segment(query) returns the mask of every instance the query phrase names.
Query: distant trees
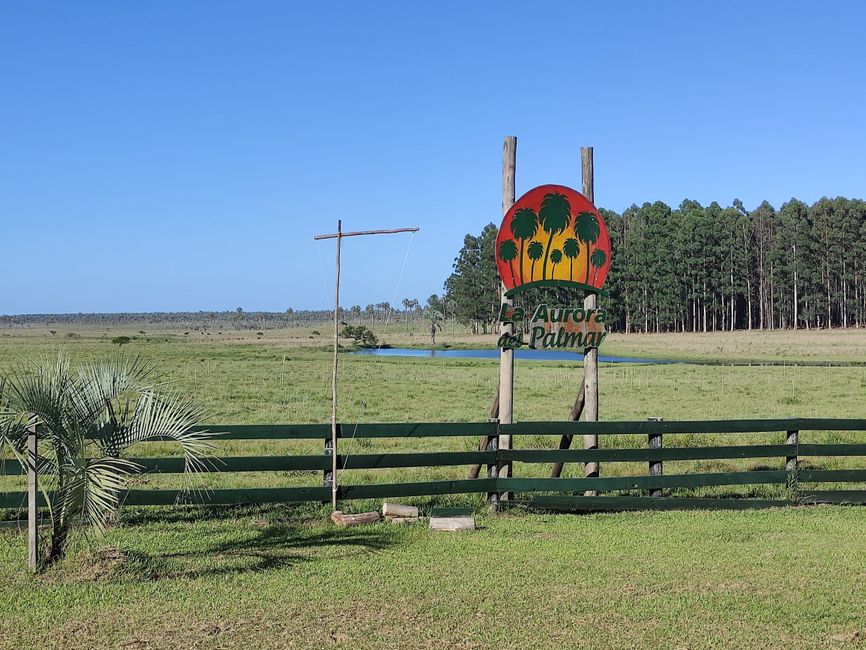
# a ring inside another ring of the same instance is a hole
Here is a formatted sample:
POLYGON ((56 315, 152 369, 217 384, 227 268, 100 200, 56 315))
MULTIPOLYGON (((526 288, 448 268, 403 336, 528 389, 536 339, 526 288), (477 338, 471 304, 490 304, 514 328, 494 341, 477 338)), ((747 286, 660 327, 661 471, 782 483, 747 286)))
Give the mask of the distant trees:
POLYGON ((479 236, 467 234, 464 238, 464 243, 455 259, 452 273, 445 282, 446 300, 452 303, 454 315, 461 322, 470 324, 473 332, 481 331, 485 333, 494 323, 500 304, 499 290, 500 282, 495 262, 495 251, 497 228, 491 223, 484 227, 479 236))
MULTIPOLYGON (((716 201, 707 206, 686 198, 675 210, 661 201, 628 207, 622 214, 600 209, 612 240, 612 265, 601 304, 609 310, 609 327, 622 331, 711 331, 745 329, 860 327, 866 324, 866 201, 841 198, 823 198, 810 206, 794 198, 776 209, 765 201, 749 212, 739 199, 723 209, 716 201)), ((604 252, 593 247, 599 236, 599 223, 592 213, 576 215, 573 236, 565 240, 560 251, 531 240, 540 229, 549 236, 561 232, 562 212, 552 200, 536 214, 531 210, 519 210, 509 226, 513 239, 505 240, 499 256, 512 266, 509 271, 526 283, 544 274, 544 265, 568 263, 569 277, 576 282, 590 282, 607 260, 604 252), (514 268, 512 253, 520 260, 525 245, 529 268, 514 268), (580 269, 574 269, 574 261, 580 257, 580 269)), ((445 299, 454 303, 457 319, 485 332, 495 322, 499 304, 498 281, 494 265, 495 226, 487 225, 479 236, 467 235, 445 286, 445 299)), ((562 289, 535 289, 514 298, 517 305, 528 307, 541 301, 566 302, 576 297, 562 289)))
POLYGON ((810 206, 794 198, 777 210, 765 201, 750 212, 738 199, 727 209, 714 202, 705 207, 696 201, 684 200, 675 210, 660 202, 631 206, 620 215, 607 210, 603 214, 612 236, 612 264, 608 286, 610 296, 602 300, 612 313, 611 325, 625 331, 711 331, 741 329, 809 328, 862 326, 866 320, 866 282, 864 276, 866 245, 866 201, 839 197, 822 199, 810 206))

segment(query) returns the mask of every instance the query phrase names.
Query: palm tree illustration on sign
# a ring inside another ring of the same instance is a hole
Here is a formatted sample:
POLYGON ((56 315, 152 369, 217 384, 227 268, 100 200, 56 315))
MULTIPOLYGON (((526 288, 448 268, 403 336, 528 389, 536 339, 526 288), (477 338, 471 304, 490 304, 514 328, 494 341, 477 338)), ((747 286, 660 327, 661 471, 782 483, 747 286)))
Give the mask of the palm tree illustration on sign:
POLYGON ((556 267, 562 260, 563 256, 563 252, 559 249, 554 249, 550 254, 550 261, 552 264, 551 276, 555 278, 556 271, 556 267))
POLYGON ((554 236, 566 230, 571 222, 571 207, 567 199, 563 194, 555 193, 549 193, 544 196, 539 214, 540 225, 549 236, 545 250, 544 261, 542 267, 542 279, 548 279, 547 272, 547 266, 554 236))
POLYGON ((508 239, 501 242, 499 246, 499 258, 508 263, 511 271, 512 281, 515 285, 516 283, 513 262, 518 256, 518 250, 517 246, 513 240, 508 239))
POLYGON ((607 258, 607 256, 603 250, 599 249, 595 249, 592 253, 590 257, 590 262, 593 267, 593 284, 595 283, 597 274, 599 269, 603 266, 607 258))
POLYGON ((520 283, 524 284, 524 263, 525 257, 524 248, 527 241, 534 238, 538 230, 538 217, 534 210, 528 208, 524 208, 516 211, 513 216, 510 225, 510 229, 513 236, 516 240, 520 241, 520 250, 519 255, 520 261, 519 270, 520 283))
POLYGON ((537 241, 530 242, 527 252, 527 254, 531 262, 530 277, 530 281, 534 280, 534 270, 536 262, 544 256, 544 245, 537 241))
POLYGON ((574 238, 568 238, 564 243, 563 248, 563 252, 569 260, 569 280, 573 280, 573 266, 575 258, 579 256, 580 246, 578 240, 574 238))
POLYGON ((580 241, 585 245, 586 249, 585 263, 586 263, 584 279, 584 284, 589 284, 591 246, 596 243, 599 236, 600 230, 598 218, 594 213, 586 211, 578 214, 575 220, 574 229, 575 234, 580 241))

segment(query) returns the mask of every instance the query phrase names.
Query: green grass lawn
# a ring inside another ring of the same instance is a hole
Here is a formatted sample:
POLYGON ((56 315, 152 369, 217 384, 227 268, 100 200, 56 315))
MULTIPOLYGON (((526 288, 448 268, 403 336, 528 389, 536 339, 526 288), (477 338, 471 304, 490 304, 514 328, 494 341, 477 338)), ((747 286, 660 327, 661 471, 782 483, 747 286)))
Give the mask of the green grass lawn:
MULTIPOLYGON (((318 507, 125 509, 118 524, 102 539, 77 535, 68 561, 37 577, 26 576, 24 536, 11 532, 0 533, 0 647, 129 648, 194 647, 690 647, 856 647, 866 642, 866 509, 838 507, 796 508, 754 512, 630 513, 580 516, 531 514, 486 515, 479 497, 416 499, 416 503, 476 505, 481 529, 468 534, 433 534, 421 526, 407 529, 380 524, 353 530, 334 529, 318 507)), ((263 338, 239 334, 219 340, 169 331, 140 336, 124 350, 153 359, 176 387, 204 402, 214 423, 327 422, 330 415, 330 358, 325 337, 266 332, 263 338)), ((603 366, 600 373, 602 419, 696 419, 766 417, 863 417, 866 367, 603 366)), ((496 383, 497 363, 472 360, 381 359, 341 355, 341 421, 483 421, 496 383)), ((565 419, 583 370, 565 362, 518 363, 514 412, 519 420, 565 419)), ((0 370, 8 369, 22 356, 52 352, 61 343, 76 359, 116 351, 111 332, 76 332, 77 338, 16 330, 0 337, 0 370)), ((346 441, 347 452, 471 449, 470 439, 346 441)), ((208 475, 212 487, 318 484, 320 473, 208 475)), ((465 477, 466 467, 441 469, 361 471, 346 474, 355 482, 465 477)), ((320 453, 320 443, 234 442, 219 443, 221 454, 320 453)), ((814 348, 832 362, 850 356, 863 337, 817 332, 814 348)), ((696 355, 728 354, 742 344, 742 333, 704 338, 696 355)), ((649 336, 621 337, 618 351, 658 356, 660 341, 649 336)), ((771 333, 763 359, 786 358, 784 333, 771 333)), ((701 466, 703 470, 748 469, 780 459, 753 460, 701 466)), ((863 435, 818 432, 808 441, 863 442, 863 435)), ((605 464, 601 475, 646 472, 640 464, 605 464)), ((720 444, 714 436, 681 436, 664 444, 720 444)), ((529 436, 515 443, 524 447, 556 446, 556 439, 529 436)), ((698 343, 687 337, 678 348, 673 340, 671 354, 687 356, 698 343)), ((136 455, 164 455, 175 451, 159 442, 136 455)), ((722 442, 783 442, 768 436, 744 436, 722 442)), ((789 348, 803 354, 802 333, 791 333, 789 348)), ((544 473, 547 467, 518 465, 515 474, 544 473)), ((146 486, 170 485, 172 477, 148 476, 146 486)), ((602 446, 628 444, 618 437, 602 439, 602 446)), ((740 354, 752 358, 761 350, 752 345, 740 354)), ((10 477, 3 490, 21 482, 10 477)))
POLYGON ((102 541, 89 545, 80 540, 68 562, 34 579, 21 571, 22 537, 6 534, 1 552, 3 572, 1 642, 6 648, 134 648, 369 647, 373 648, 722 647, 857 647, 866 637, 866 525, 860 508, 823 507, 735 513, 640 513, 579 516, 514 515, 482 518, 476 532, 452 534, 380 524, 345 531, 317 523, 313 513, 280 509, 228 509, 203 518, 186 512, 131 514, 102 541))

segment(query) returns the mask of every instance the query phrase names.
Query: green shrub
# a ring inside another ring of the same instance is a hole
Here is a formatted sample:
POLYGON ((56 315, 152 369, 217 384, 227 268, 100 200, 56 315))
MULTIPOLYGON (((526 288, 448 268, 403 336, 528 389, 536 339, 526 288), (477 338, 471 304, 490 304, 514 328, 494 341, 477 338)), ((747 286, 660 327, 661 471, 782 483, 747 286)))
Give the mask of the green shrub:
POLYGON ((377 338, 372 331, 362 325, 357 326, 345 325, 340 335, 346 338, 354 339, 357 345, 367 348, 374 347, 378 344, 377 338))

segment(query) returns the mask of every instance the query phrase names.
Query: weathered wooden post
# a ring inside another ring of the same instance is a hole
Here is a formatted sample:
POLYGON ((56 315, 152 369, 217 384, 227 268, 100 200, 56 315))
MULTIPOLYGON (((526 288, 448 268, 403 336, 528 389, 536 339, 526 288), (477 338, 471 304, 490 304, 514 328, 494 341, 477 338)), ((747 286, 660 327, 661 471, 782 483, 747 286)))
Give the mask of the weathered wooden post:
MULTIPOLYGON (((499 499, 499 494, 495 489, 487 493, 487 500, 488 506, 491 511, 496 509, 499 499)), ((492 463, 487 465, 487 474, 488 478, 495 479, 498 477, 498 464, 495 459, 492 463)), ((491 435, 488 440, 487 447, 487 451, 497 451, 498 447, 499 439, 498 435, 491 435)), ((497 426, 497 433, 498 431, 498 424, 497 426)))
POLYGON ((335 298, 333 332, 332 386, 331 450, 331 503, 333 511, 337 509, 338 493, 337 468, 337 438, 338 434, 337 411, 337 386, 339 339, 339 309, 342 233, 341 220, 337 220, 335 290, 335 298))
POLYGON ((796 498, 798 478, 798 446, 799 430, 788 430, 786 437, 786 444, 792 447, 790 454, 786 456, 786 470, 788 473, 788 492, 792 500, 796 498))
MULTIPOLYGON (((513 423, 513 400, 514 350, 503 346, 500 350, 499 397, 499 410, 498 421, 500 425, 513 423)), ((503 146, 502 171, 502 213, 504 218, 515 201, 516 152, 517 140, 515 136, 506 136, 503 146)), ((512 465, 510 461, 499 462, 497 477, 506 478, 511 476, 512 465)), ((498 449, 511 449, 512 443, 510 434, 499 434, 498 449)), ((505 295, 506 287, 500 281, 500 293, 501 307, 512 307, 512 300, 505 295)), ((514 332, 514 323, 503 323, 501 334, 511 336, 514 332)), ((508 500, 508 493, 504 492, 499 495, 499 499, 508 500)))
POLYGON ((786 456, 786 469, 789 473, 797 471, 798 465, 798 438, 799 430, 792 430, 787 431, 786 440, 786 444, 792 446, 791 455, 786 456))
POLYGON ((36 418, 32 415, 27 427, 27 486, 28 508, 28 566, 31 571, 36 571, 39 562, 38 541, 38 507, 37 498, 38 494, 37 451, 37 431, 36 418))
MULTIPOLYGON (((584 421, 589 422, 598 421, 599 413, 598 371, 598 353, 597 346, 585 349, 584 364, 584 421)), ((581 147, 582 191, 591 204, 595 204, 594 195, 593 147, 581 147)), ((599 462, 585 462, 584 467, 584 476, 588 478, 599 477, 599 462)), ((584 435, 584 449, 598 449, 598 435, 584 435)), ((597 308, 597 297, 596 293, 591 293, 584 299, 584 306, 586 310, 597 308)), ((599 491, 593 490, 587 490, 585 496, 597 496, 599 491)))
MULTIPOLYGON (((663 445, 663 438, 662 433, 648 433, 648 447, 651 449, 662 449, 663 445)), ((650 476, 663 476, 663 461, 659 460, 650 460, 648 463, 648 472, 650 476)), ((663 497, 663 490, 660 488, 654 488, 649 491, 650 497, 663 497)), ((651 417, 647 419, 652 422, 660 422, 664 419, 660 417, 651 417)))
MULTIPOLYGON (((323 471, 323 487, 329 488, 333 488, 333 480, 334 474, 333 470, 336 459, 334 452, 334 443, 333 430, 330 437, 325 438, 324 445, 324 452, 326 456, 331 457, 331 466, 323 471)), ((337 437, 339 437, 339 422, 337 425, 337 437)))

